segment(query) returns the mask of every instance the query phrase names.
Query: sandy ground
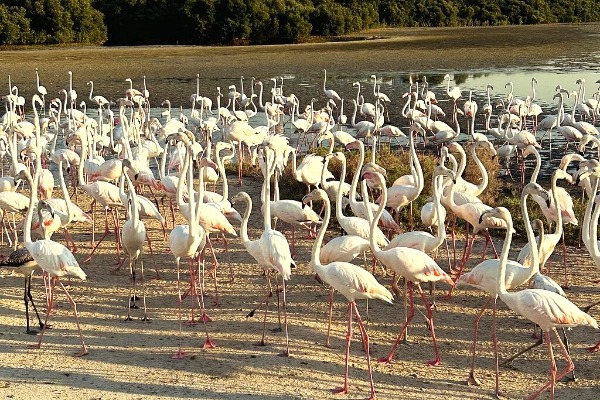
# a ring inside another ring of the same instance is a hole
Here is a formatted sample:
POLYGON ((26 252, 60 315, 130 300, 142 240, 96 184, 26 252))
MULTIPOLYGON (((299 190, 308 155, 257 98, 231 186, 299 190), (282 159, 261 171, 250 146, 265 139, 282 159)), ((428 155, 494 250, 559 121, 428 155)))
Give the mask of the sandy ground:
MULTIPOLYGON (((71 355, 81 348, 75 325, 68 303, 62 294, 58 294, 59 309, 51 318, 52 330, 47 330, 41 350, 28 348, 38 337, 25 334, 22 298, 22 278, 3 271, 0 347, 3 367, 0 371, 0 395, 6 398, 31 398, 34 394, 56 398, 112 399, 139 398, 332 398, 329 390, 341 384, 344 362, 346 304, 341 296, 336 295, 331 349, 324 347, 327 309, 327 289, 316 281, 308 264, 311 242, 302 232, 298 245, 297 266, 287 288, 291 357, 279 356, 284 349, 284 335, 270 331, 278 326, 276 313, 270 310, 267 322, 267 347, 255 346, 261 335, 262 311, 250 319, 245 316, 265 295, 265 279, 238 239, 229 239, 230 255, 223 254, 219 243, 217 252, 221 265, 218 271, 220 307, 214 307, 213 279, 207 279, 207 311, 214 322, 208 323, 208 331, 217 348, 205 350, 203 324, 185 325, 183 329, 183 347, 190 355, 181 361, 172 359, 178 344, 177 301, 175 262, 161 238, 162 232, 156 221, 146 221, 153 240, 154 255, 144 254, 149 322, 140 321, 141 310, 133 310, 134 321, 125 322, 129 278, 126 268, 114 273, 114 241, 103 242, 98 253, 88 265, 82 262, 89 252, 89 226, 75 226, 73 231, 80 250, 75 254, 89 278, 84 282, 72 280, 69 291, 78 304, 81 324, 90 353, 80 359, 71 355), (235 282, 228 282, 230 267, 235 271, 235 282), (151 280, 155 269, 160 272, 160 280, 151 280)), ((430 367, 424 361, 433 358, 431 339, 422 317, 418 312, 410 329, 409 344, 400 346, 393 363, 388 365, 373 363, 374 380, 379 399, 400 397, 426 399, 440 395, 450 399, 490 397, 493 386, 493 370, 490 335, 490 315, 484 317, 481 330, 481 346, 477 358, 482 387, 469 387, 464 384, 468 372, 473 317, 483 302, 482 293, 458 289, 450 300, 439 300, 434 319, 442 361, 440 367, 430 367)), ((597 355, 586 351, 600 336, 588 328, 577 328, 569 333, 579 381, 556 386, 558 398, 597 399, 598 385, 597 355)), ((508 398, 521 398, 543 383, 548 377, 547 349, 542 346, 513 362, 511 368, 501 368, 501 386, 508 398)), ((386 355, 404 317, 401 300, 397 298, 393 306, 374 301, 370 303, 368 328, 373 359, 386 355)), ((567 296, 577 304, 584 307, 600 297, 598 286, 588 279, 597 272, 584 250, 570 245, 567 258, 572 285, 567 296)), ((500 305, 498 324, 501 356, 505 357, 532 342, 532 325, 500 305)), ((350 362, 350 394, 339 398, 362 399, 369 394, 365 358, 355 331, 350 362)), ((34 279, 34 295, 40 309, 44 309, 42 279, 37 275, 34 279)), ((248 177, 244 188, 256 196, 260 182, 248 177)), ((560 278, 559 257, 554 257, 551 266, 551 275, 560 278)), ((389 287, 391 278, 378 271, 376 277, 389 287)), ((254 213, 250 225, 259 226, 260 219, 254 213)), ((445 254, 438 256, 440 265, 447 267, 445 254)), ((479 263, 480 248, 469 264, 479 263)), ((440 297, 449 288, 441 286, 436 292, 440 297)), ((249 236, 256 239, 260 232, 254 228, 249 236)), ((189 308, 185 308, 185 320, 189 319, 189 308)), ((364 317, 365 304, 359 304, 364 317)), ((189 298, 184 301, 184 307, 189 307, 189 298)), ((333 228, 328 236, 338 234, 333 228)))
MULTIPOLYGON (((355 329, 350 362, 350 391, 348 395, 332 395, 330 389, 341 386, 344 364, 344 342, 346 331, 346 302, 336 293, 331 348, 325 347, 328 290, 316 281, 308 263, 312 241, 303 233, 298 236, 297 266, 288 285, 288 313, 291 357, 279 356, 284 347, 284 334, 270 331, 278 326, 276 312, 269 311, 267 323, 267 347, 256 346, 262 331, 262 312, 249 319, 245 315, 265 297, 265 279, 238 239, 229 238, 229 255, 222 254, 222 244, 217 244, 220 307, 214 307, 213 279, 207 279, 207 312, 213 320, 207 328, 217 348, 204 350, 204 329, 202 323, 183 327, 183 345, 189 356, 181 360, 171 359, 178 346, 177 301, 175 264, 157 223, 149 220, 147 224, 153 243, 154 256, 147 249, 144 258, 149 322, 140 321, 141 310, 134 310, 133 321, 125 322, 129 280, 126 267, 113 274, 115 257, 113 237, 109 236, 90 263, 82 263, 89 253, 89 225, 74 226, 72 232, 79 247, 76 257, 88 275, 88 281, 71 280, 69 292, 77 302, 82 330, 90 351, 86 357, 76 358, 71 355, 81 347, 69 305, 62 294, 57 294, 58 310, 51 318, 52 329, 46 331, 41 349, 29 349, 38 337, 25 334, 22 295, 23 278, 2 269, 0 301, 0 397, 13 399, 40 398, 122 399, 247 398, 274 399, 356 399, 368 397, 369 392, 365 358, 355 329), (230 267, 235 273, 235 282, 228 282, 230 267), (160 280, 151 280, 155 270, 160 271, 160 280)), ((486 314, 481 327, 481 345, 477 357, 479 376, 483 383, 480 387, 465 386, 469 368, 473 318, 484 301, 483 295, 477 291, 457 290, 450 300, 438 300, 434 318, 442 365, 432 368, 424 362, 433 357, 430 333, 418 312, 409 331, 409 344, 399 346, 393 363, 388 365, 373 363, 373 375, 378 398, 430 399, 435 396, 450 399, 472 399, 491 398, 493 389, 493 361, 490 336, 491 318, 486 314)), ((600 340, 600 336, 590 328, 576 328, 569 333, 578 379, 577 383, 557 384, 557 399, 597 399, 599 391, 598 355, 588 353, 585 349, 600 340)), ((549 364, 546 347, 541 346, 501 370, 501 387, 507 398, 523 398, 547 381, 549 364)), ((374 301, 370 303, 368 328, 373 359, 386 355, 404 317, 401 300, 397 298, 393 306, 374 301)), ((567 297, 582 307, 600 299, 598 284, 592 282, 597 272, 585 249, 569 244, 567 255, 571 286, 567 297)), ((498 324, 501 356, 505 357, 533 342, 531 324, 500 305, 498 324)), ((37 273, 33 280, 33 293, 41 312, 45 311, 42 280, 37 273)), ((253 194, 256 204, 261 181, 248 177, 243 189, 253 194)), ((251 221, 250 238, 258 238, 260 222, 256 206, 251 221)), ((560 258, 554 255, 550 263, 552 277, 560 278, 560 258)), ((389 287, 390 277, 377 270, 376 277, 389 287)), ((443 267, 448 268, 444 252, 436 259, 443 267)), ((478 248, 469 266, 480 262, 478 248)), ((436 292, 440 298, 449 287, 441 286, 436 292)), ((558 355, 559 370, 565 366, 564 360, 558 355)), ((86 200, 81 200, 82 209, 90 207, 86 200)), ((328 237, 336 235, 338 230, 331 228, 328 237)), ((4 243, 2 253, 7 254, 10 248, 4 243)), ((358 306, 365 317, 365 303, 358 306)), ((600 311, 592 309, 592 315, 598 317, 600 311)), ((495 245, 500 246, 502 241, 498 235, 495 245)), ((63 241, 62 235, 57 234, 54 239, 63 241)))

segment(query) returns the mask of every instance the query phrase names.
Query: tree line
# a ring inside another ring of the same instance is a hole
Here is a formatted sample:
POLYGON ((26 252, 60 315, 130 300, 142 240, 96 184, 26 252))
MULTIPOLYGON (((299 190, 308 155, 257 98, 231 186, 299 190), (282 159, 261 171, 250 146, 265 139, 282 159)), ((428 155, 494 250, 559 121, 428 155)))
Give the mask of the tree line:
POLYGON ((123 45, 176 44, 198 44, 202 45, 295 43, 321 36, 338 36, 374 27, 430 27, 593 22, 600 21, 600 8, 594 0, 460 0, 189 0, 0 0, 0 45, 92 44, 123 45))

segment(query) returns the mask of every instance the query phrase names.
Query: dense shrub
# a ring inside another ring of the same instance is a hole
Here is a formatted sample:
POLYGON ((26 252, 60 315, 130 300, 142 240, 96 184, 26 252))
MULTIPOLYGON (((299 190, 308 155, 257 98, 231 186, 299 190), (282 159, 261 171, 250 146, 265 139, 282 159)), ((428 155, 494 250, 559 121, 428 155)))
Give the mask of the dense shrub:
POLYGON ((583 0, 576 2, 568 0, 423 0, 416 2, 405 0, 1 0, 0 5, 0 44, 41 44, 84 43, 121 45, 174 44, 255 44, 300 42, 314 36, 337 36, 375 27, 425 26, 430 27, 471 25, 475 26, 515 24, 532 24, 562 22, 570 23, 600 21, 600 9, 594 0, 583 0))

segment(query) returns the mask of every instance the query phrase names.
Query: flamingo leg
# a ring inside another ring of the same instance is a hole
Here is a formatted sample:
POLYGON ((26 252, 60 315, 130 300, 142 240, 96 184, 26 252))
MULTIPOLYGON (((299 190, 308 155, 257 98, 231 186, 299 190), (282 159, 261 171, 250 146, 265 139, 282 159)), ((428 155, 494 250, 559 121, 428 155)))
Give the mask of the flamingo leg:
POLYGON ((141 283, 142 287, 142 302, 143 310, 144 314, 141 320, 144 321, 149 322, 151 321, 147 316, 146 293, 146 289, 144 275, 144 267, 143 260, 140 260, 141 283))
POLYGON ((207 316, 205 309, 204 302, 204 278, 205 274, 204 267, 204 257, 202 254, 201 266, 202 264, 201 279, 201 289, 200 296, 196 296, 198 300, 201 311, 201 319, 203 323, 205 330, 206 339, 203 345, 203 349, 215 348, 216 346, 209 336, 208 330, 207 323, 212 320, 207 316))
MULTIPOLYGON (((106 237, 110 232, 109 226, 108 223, 108 212, 106 208, 105 209, 105 231, 103 235, 100 239, 99 241, 94 244, 94 230, 92 227, 92 246, 93 246, 92 250, 90 254, 84 261, 84 263, 87 263, 91 261, 93 255, 101 243, 106 237)), ((92 226, 94 227, 94 222, 92 222, 92 226)), ((93 213, 92 211, 92 215, 93 217, 93 213)), ((94 219, 91 220, 94 221, 94 219)))
POLYGON ((178 257, 176 258, 177 280, 178 304, 178 310, 179 330, 178 347, 178 351, 170 358, 175 359, 182 359, 186 357, 189 353, 183 351, 182 348, 183 333, 182 330, 182 313, 181 309, 182 301, 182 296, 180 280, 180 258, 178 257))
POLYGON ((370 358, 369 347, 369 338, 359 313, 355 302, 351 302, 352 308, 354 309, 361 333, 363 341, 363 346, 365 350, 366 354, 367 364, 370 383, 370 395, 369 400, 373 400, 376 398, 375 393, 372 375, 372 371, 370 358))
POLYGON ((330 337, 332 320, 333 306, 333 301, 334 289, 335 288, 331 287, 329 293, 329 304, 328 323, 327 334, 326 338, 325 347, 331 348, 330 347, 330 337))
POLYGON ((214 279, 215 297, 214 304, 215 306, 219 306, 218 282, 217 279, 217 269, 219 265, 219 264, 216 257, 215 251, 209 236, 207 234, 207 242, 210 248, 213 258, 213 272, 212 272, 214 279))
MULTIPOLYGON (((548 347, 550 363, 551 367, 550 368, 550 381, 544 385, 537 391, 526 399, 531 400, 535 399, 543 392, 549 387, 550 389, 550 398, 554 400, 554 389, 557 376, 556 373, 557 369, 554 357, 550 335, 550 331, 546 331, 545 336, 548 347)), ((567 368, 568 372, 570 372, 570 367, 574 367, 569 356, 567 354, 567 360, 570 364, 567 368)), ((564 346, 559 338, 561 345, 564 349, 564 346)))
POLYGON ((56 280, 62 289, 71 305, 74 315, 82 345, 82 350, 79 352, 73 355, 77 357, 83 356, 88 354, 88 350, 83 337, 79 321, 77 309, 76 304, 60 280, 57 277, 56 280))
POLYGON ((416 286, 422 300, 424 304, 427 316, 425 317, 427 318, 432 337, 433 344, 435 353, 435 359, 427 362, 430 366, 437 366, 441 364, 439 352, 436 339, 433 318, 433 311, 428 302, 422 289, 417 282, 416 286))
POLYGON ((413 292, 413 284, 410 280, 408 283, 408 293, 410 308, 406 321, 402 327, 398 336, 395 342, 392 347, 390 352, 388 356, 379 359, 379 363, 389 363, 392 361, 394 354, 404 335, 408 325, 409 325, 413 318, 415 313, 413 297, 414 293, 413 292))
POLYGON ((284 322, 284 326, 286 341, 286 350, 280 355, 285 356, 290 356, 289 343, 288 327, 287 314, 286 290, 285 278, 284 280, 282 275, 282 286, 283 306, 284 322))
POLYGON ((492 297, 488 297, 487 301, 484 304, 477 315, 474 321, 474 331, 471 362, 471 367, 467 381, 467 385, 474 385, 478 386, 481 385, 481 382, 475 375, 476 352, 478 336, 478 330, 480 321, 485 311, 489 305, 492 300, 492 297))
POLYGON ((260 346, 265 346, 266 325, 267 315, 268 311, 269 299, 272 294, 272 290, 270 280, 270 272, 268 269, 266 272, 267 288, 267 292, 265 301, 265 309, 263 323, 263 331, 261 340, 256 344, 260 346))
POLYGON ((344 383, 342 387, 331 390, 335 394, 343 393, 346 394, 348 393, 348 386, 349 364, 349 359, 350 345, 352 334, 352 312, 353 308, 352 305, 352 301, 348 305, 348 320, 346 340, 345 365, 344 383))
POLYGON ((31 274, 25 278, 24 299, 26 314, 27 323, 26 328, 26 333, 31 334, 35 334, 39 333, 35 330, 30 329, 29 318, 29 302, 30 302, 36 314, 38 321, 40 329, 43 329, 44 325, 42 322, 37 309, 34 303, 33 298, 31 294, 31 274))
POLYGON ((154 265, 155 275, 154 279, 160 279, 159 271, 156 265, 156 263, 153 252, 151 241, 148 235, 148 233, 146 233, 146 238, 151 256, 154 265))
POLYGON ((134 265, 131 257, 129 257, 130 282, 130 286, 128 298, 127 316, 125 321, 132 321, 130 314, 132 308, 137 308, 137 305, 135 303, 136 296, 135 291, 136 281, 134 265))

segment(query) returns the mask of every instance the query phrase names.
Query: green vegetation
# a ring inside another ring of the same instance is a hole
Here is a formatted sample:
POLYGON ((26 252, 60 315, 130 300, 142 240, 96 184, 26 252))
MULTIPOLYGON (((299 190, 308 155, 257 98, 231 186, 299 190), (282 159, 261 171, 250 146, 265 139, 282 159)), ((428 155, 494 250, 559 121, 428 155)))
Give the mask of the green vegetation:
POLYGON ((301 42, 317 36, 338 36, 374 27, 393 27, 487 26, 491 25, 592 22, 600 21, 600 11, 595 0, 582 0, 575 2, 564 0, 422 0, 417 2, 405 0, 2 0, 0 4, 0 45, 38 45, 67 43, 125 45, 170 44, 260 44, 301 42))

